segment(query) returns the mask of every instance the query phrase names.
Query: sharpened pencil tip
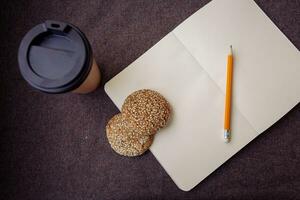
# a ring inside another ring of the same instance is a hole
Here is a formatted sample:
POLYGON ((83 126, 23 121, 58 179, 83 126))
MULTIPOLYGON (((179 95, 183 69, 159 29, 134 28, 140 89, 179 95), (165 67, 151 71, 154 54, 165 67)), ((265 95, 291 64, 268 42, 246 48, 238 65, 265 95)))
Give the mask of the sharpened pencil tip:
POLYGON ((232 45, 230 45, 230 54, 232 55, 233 54, 232 45))

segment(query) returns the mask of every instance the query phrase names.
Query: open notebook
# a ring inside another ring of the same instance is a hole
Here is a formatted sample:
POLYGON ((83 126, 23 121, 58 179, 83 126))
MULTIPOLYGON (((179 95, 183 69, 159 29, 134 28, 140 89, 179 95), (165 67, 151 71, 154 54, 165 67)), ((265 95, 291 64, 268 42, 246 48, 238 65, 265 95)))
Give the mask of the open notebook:
POLYGON ((106 92, 119 109, 127 96, 135 90, 146 88, 156 90, 165 96, 173 107, 173 117, 168 127, 160 131, 151 147, 151 151, 180 189, 187 191, 191 189, 257 136, 269 127, 284 115, 298 103, 300 98, 300 55, 298 51, 293 45, 252 0, 213 0, 182 23, 144 54, 116 76, 105 85, 106 92), (233 45, 235 58, 233 88, 232 139, 229 144, 224 143, 223 134, 224 101, 227 53, 230 45, 233 45))

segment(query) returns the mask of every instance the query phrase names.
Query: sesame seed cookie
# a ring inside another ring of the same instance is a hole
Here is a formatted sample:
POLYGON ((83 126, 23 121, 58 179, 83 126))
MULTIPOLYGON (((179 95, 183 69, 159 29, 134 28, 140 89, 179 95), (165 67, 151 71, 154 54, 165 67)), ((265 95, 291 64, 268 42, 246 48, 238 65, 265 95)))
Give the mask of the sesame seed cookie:
POLYGON ((119 154, 125 156, 138 156, 142 154, 149 149, 153 141, 154 137, 149 135, 147 135, 137 128, 136 124, 121 113, 111 118, 106 126, 106 134, 109 142, 113 150, 119 154))
POLYGON ((166 125, 169 120, 171 112, 171 108, 168 102, 162 95, 155 91, 147 89, 139 90, 134 92, 126 98, 124 103, 122 107, 122 113, 132 120, 136 123, 139 129, 143 130, 147 135, 151 135, 155 134, 158 130, 166 125))

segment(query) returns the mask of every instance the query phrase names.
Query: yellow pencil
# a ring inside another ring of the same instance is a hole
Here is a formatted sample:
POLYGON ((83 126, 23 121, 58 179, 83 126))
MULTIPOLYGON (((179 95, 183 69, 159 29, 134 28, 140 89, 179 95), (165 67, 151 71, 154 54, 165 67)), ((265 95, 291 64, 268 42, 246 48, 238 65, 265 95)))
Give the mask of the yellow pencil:
POLYGON ((231 138, 230 127, 231 109, 231 105, 232 87, 233 69, 233 58, 232 47, 230 44, 230 52, 227 58, 227 69, 226 88, 226 92, 225 103, 225 107, 224 126, 224 138, 226 143, 228 143, 229 142, 231 138))

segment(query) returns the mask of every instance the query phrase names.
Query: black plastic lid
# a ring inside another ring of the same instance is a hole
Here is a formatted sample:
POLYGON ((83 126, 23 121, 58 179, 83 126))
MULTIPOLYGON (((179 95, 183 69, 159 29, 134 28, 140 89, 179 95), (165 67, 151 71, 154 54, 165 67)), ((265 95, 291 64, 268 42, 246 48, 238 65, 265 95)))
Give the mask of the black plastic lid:
POLYGON ((78 28, 71 24, 58 21, 51 21, 49 20, 32 28, 24 37, 20 45, 18 55, 18 60, 21 73, 26 81, 32 86, 44 92, 51 93, 64 93, 75 89, 81 85, 86 78, 91 68, 92 62, 92 51, 89 43, 86 37, 78 28))

